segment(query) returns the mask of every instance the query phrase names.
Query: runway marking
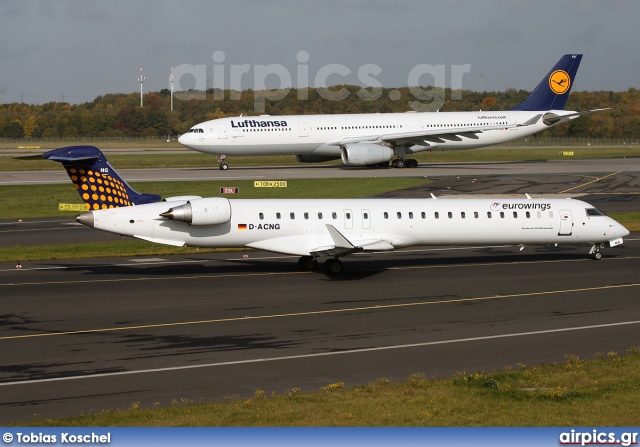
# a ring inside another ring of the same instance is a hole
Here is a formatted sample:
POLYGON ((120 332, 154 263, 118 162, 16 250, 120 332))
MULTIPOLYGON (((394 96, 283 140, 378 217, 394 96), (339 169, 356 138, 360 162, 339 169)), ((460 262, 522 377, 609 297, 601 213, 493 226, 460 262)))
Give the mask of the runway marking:
POLYGON ((575 331, 606 328, 638 324, 639 320, 631 321, 574 327, 545 330, 503 334, 437 341, 377 347, 318 353, 242 360, 194 365, 187 365, 171 367, 105 373, 68 377, 62 377, 1 383, 0 386, 7 386, 33 384, 52 382, 108 377, 187 370, 201 368, 211 368, 215 367, 280 361, 304 359, 339 355, 356 354, 389 350, 403 349, 480 341, 491 340, 506 338, 548 334, 575 331))
POLYGON ((559 192, 559 194, 565 193, 584 186, 594 183, 611 176, 618 174, 624 170, 622 170, 604 176, 583 184, 578 185, 574 187, 559 192))
POLYGON ((44 333, 30 334, 0 337, 0 341, 9 340, 67 335, 115 332, 132 330, 184 326, 256 320, 332 314, 392 309, 420 306, 485 301, 512 298, 519 298, 561 294, 640 287, 640 283, 613 285, 585 288, 523 293, 452 299, 433 301, 426 301, 397 304, 380 305, 302 312, 279 314, 237 317, 183 322, 163 323, 120 327, 44 333))

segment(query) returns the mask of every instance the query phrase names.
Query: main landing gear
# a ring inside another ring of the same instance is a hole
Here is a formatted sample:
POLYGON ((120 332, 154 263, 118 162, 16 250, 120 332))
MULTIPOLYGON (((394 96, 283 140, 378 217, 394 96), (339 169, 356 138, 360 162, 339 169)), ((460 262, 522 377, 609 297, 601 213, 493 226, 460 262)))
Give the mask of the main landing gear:
POLYGON ((415 159, 410 159, 396 158, 398 159, 394 159, 391 163, 392 167, 397 168, 417 168, 418 166, 418 161, 415 159))
MULTIPOLYGON (((328 275, 338 275, 343 272, 344 267, 342 263, 339 259, 335 258, 331 258, 326 260, 324 264, 324 272, 328 275)), ((302 256, 298 261, 298 265, 301 270, 306 271, 310 271, 315 270, 318 265, 317 259, 311 256, 302 256)))
POLYGON ((228 169, 229 166, 228 165, 226 161, 227 158, 226 155, 220 155, 219 154, 218 159, 219 164, 220 162, 219 169, 224 171, 228 169))

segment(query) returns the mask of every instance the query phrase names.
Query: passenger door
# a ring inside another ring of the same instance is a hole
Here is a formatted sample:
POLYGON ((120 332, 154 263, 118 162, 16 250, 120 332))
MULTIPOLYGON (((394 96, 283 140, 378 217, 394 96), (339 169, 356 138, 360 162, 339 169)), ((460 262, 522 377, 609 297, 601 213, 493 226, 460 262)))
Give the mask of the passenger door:
POLYGON ((572 218, 572 214, 570 210, 560 210, 560 216, 561 220, 560 223, 560 227, 558 235, 561 236, 571 236, 572 232, 573 223, 572 218))

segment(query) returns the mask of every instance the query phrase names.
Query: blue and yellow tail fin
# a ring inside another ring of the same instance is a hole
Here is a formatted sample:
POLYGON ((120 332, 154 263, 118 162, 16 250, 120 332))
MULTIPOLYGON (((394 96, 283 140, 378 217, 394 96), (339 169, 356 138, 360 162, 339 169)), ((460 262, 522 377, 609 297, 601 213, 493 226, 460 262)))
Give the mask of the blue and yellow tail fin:
POLYGON ((104 155, 98 148, 91 146, 69 146, 46 152, 41 157, 62 163, 75 187, 89 210, 93 210, 135 205, 157 202, 161 200, 160 195, 139 193, 129 186, 109 163, 104 155))
POLYGON ((562 57, 551 70, 542 80, 525 101, 510 110, 538 111, 561 110, 565 108, 568 97, 574 82, 576 74, 582 58, 582 54, 567 54, 562 57))

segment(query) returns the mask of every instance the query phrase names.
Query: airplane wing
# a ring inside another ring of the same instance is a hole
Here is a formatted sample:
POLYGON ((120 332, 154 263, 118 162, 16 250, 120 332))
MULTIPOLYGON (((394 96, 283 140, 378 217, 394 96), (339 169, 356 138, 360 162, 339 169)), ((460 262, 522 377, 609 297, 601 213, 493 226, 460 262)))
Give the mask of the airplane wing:
POLYGON ((385 143, 392 146, 410 145, 423 146, 425 151, 429 145, 451 141, 462 141, 466 139, 478 140, 478 134, 491 130, 496 130, 524 127, 536 124, 542 118, 546 124, 551 125, 561 122, 565 122, 576 118, 582 115, 607 110, 606 108, 581 112, 575 112, 567 114, 558 114, 551 112, 541 113, 520 124, 493 125, 487 126, 466 127, 439 129, 424 129, 419 131, 391 133, 377 135, 353 136, 339 137, 329 141, 325 144, 339 146, 344 144, 366 142, 376 144, 380 144, 385 143))
POLYGON ((378 239, 355 240, 350 241, 343 235, 332 225, 326 224, 327 229, 334 243, 330 245, 320 247, 310 250, 311 256, 343 256, 354 253, 364 251, 391 251, 395 248, 389 241, 378 239))
POLYGON ((181 247, 185 246, 185 242, 183 241, 170 240, 166 239, 161 239, 152 237, 137 235, 133 235, 135 238, 155 243, 160 244, 181 247))
POLYGON ((431 143, 443 143, 447 141, 461 141, 464 139, 478 139, 477 134, 490 130, 503 129, 517 126, 510 124, 508 125, 500 125, 469 127, 424 130, 409 132, 402 132, 376 135, 340 137, 329 141, 327 144, 339 146, 344 144, 365 142, 376 143, 386 143, 394 146, 405 145, 423 145, 431 143))

